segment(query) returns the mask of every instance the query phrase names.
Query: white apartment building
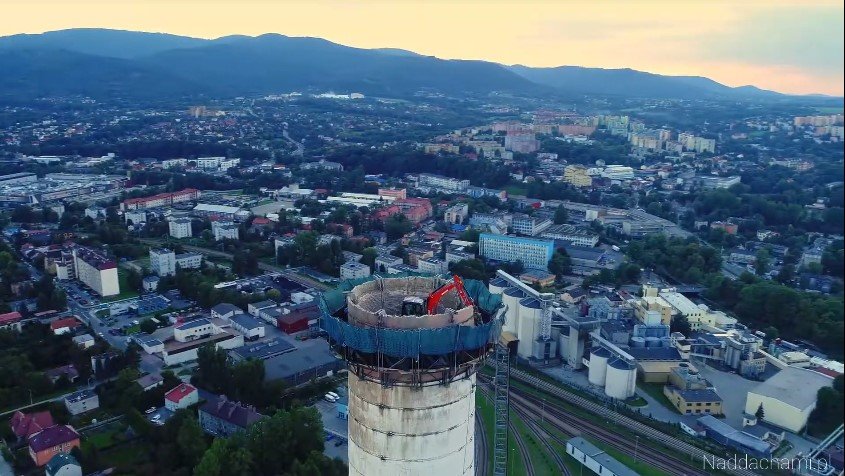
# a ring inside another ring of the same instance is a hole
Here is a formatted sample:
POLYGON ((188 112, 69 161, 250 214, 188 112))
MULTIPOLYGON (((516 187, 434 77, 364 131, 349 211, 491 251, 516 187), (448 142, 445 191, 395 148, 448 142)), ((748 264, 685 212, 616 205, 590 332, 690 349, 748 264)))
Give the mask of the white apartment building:
POLYGON ((184 158, 177 158, 175 159, 167 159, 161 161, 161 167, 165 169, 180 167, 186 167, 188 161, 184 158))
POLYGON ((596 234, 584 229, 578 228, 572 225, 564 224, 552 226, 540 234, 541 237, 546 238, 563 241, 569 241, 575 245, 593 247, 597 245, 600 237, 596 234))
POLYGON ((83 248, 75 248, 73 251, 73 261, 75 274, 78 280, 82 282, 103 297, 120 294, 117 266, 116 262, 104 256, 89 249, 83 248))
POLYGON ((124 218, 127 222, 130 221, 134 224, 139 224, 147 222, 147 215, 145 211, 141 210, 127 210, 124 214, 124 218))
POLYGON ((417 270, 422 273, 431 274, 442 274, 448 271, 448 262, 438 258, 420 258, 417 263, 417 270))
POLYGON ((199 253, 187 252, 175 256, 176 263, 180 269, 199 269, 202 265, 202 259, 203 255, 199 253))
POLYGON ((534 217, 520 214, 518 215, 514 215, 511 225, 513 232, 522 235, 535 236, 541 233, 547 229, 553 224, 551 220, 543 218, 534 217))
POLYGON ((367 277, 371 275, 370 266, 357 262, 352 261, 341 264, 340 271, 340 279, 355 279, 367 277))
POLYGON ((546 270, 554 252, 554 243, 550 240, 542 240, 504 235, 482 233, 479 239, 479 255, 492 260, 507 262, 521 261, 526 269, 546 270))
POLYGON ((239 227, 234 222, 228 221, 214 221, 212 224, 212 231, 215 241, 227 239, 239 240, 239 227))
POLYGON ((190 237, 192 236, 192 220, 188 218, 177 218, 169 221, 169 232, 170 236, 178 239, 190 237))
POLYGON ((173 276, 176 272, 176 256, 173 250, 165 248, 157 249, 151 248, 149 252, 150 266, 152 272, 159 276, 173 276))
POLYGON ((469 180, 463 180, 432 174, 420 174, 418 183, 420 187, 425 187, 452 193, 465 193, 470 184, 469 180))
POLYGON ((451 206, 445 211, 444 216, 444 222, 451 224, 460 224, 464 222, 467 218, 469 214, 468 205, 464 203, 459 203, 451 206))

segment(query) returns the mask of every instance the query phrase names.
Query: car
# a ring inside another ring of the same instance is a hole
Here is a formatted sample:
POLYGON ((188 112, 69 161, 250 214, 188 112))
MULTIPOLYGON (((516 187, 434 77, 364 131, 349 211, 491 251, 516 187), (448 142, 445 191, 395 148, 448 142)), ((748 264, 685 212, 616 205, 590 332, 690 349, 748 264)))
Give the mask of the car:
POLYGON ((150 414, 156 411, 156 407, 149 407, 145 412, 146 414, 150 414))
POLYGON ((156 419, 152 420, 152 423, 158 426, 164 426, 165 423, 161 420, 154 420, 156 419))
POLYGON ((155 414, 151 419, 152 421, 156 421, 161 419, 161 414, 155 414))

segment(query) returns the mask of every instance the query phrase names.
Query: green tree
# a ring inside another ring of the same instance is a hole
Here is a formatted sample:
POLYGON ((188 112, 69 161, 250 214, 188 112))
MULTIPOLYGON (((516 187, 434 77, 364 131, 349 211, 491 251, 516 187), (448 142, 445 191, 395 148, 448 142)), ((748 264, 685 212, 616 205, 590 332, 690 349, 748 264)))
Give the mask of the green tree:
POLYGON ((377 250, 372 247, 367 247, 362 252, 362 257, 360 260, 361 263, 370 266, 371 272, 375 270, 375 261, 377 257, 377 250))
POLYGON ((756 418, 760 421, 762 421, 765 417, 765 411, 762 403, 761 402, 754 414, 756 418))
POLYGON ((564 275, 568 275, 572 273, 572 268, 571 259, 563 248, 556 250, 548 264, 548 270, 559 278, 564 275))
POLYGON ((567 223, 569 217, 567 208, 560 206, 555 210, 554 217, 554 224, 563 224, 567 223))
POLYGON ((384 229, 389 239, 396 239, 403 236, 412 230, 413 226, 412 224, 404 214, 399 213, 391 216, 385 221, 384 229))
POLYGON ((183 461, 191 467, 195 466, 200 461, 207 449, 207 446, 204 434, 196 418, 191 415, 182 421, 177 436, 176 443, 180 451, 183 461))
POLYGON ((755 257, 755 264, 754 262, 755 273, 759 276, 765 274, 768 270, 770 265, 771 259, 768 249, 762 248, 756 252, 755 257))

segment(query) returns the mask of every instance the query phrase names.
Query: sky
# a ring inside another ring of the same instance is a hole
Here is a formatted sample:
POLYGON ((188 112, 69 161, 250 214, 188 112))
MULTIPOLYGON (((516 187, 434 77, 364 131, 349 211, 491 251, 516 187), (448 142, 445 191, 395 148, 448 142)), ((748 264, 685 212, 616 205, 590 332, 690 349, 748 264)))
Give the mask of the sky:
POLYGON ((346 45, 364 48, 400 48, 447 59, 477 59, 532 66, 571 65, 610 68, 631 68, 660 74, 705 76, 731 86, 752 85, 787 93, 843 95, 843 25, 845 18, 842 0, 705 0, 472 0, 393 0, 345 0, 0 0, 0 35, 41 32, 76 27, 96 27, 170 33, 209 39, 234 34, 257 35, 265 33, 318 37, 346 45))

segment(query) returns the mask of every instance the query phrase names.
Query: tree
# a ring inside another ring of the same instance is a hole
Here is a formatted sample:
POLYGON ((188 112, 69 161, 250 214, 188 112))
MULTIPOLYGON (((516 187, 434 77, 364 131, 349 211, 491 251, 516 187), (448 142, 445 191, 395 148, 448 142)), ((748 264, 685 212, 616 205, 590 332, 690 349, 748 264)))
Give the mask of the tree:
POLYGON ((755 264, 754 262, 755 273, 760 276, 766 273, 769 267, 771 259, 768 250, 763 247, 756 252, 755 257, 755 264))
POLYGON ((767 340, 774 340, 778 338, 779 336, 779 332, 777 328, 773 326, 767 326, 763 331, 766 336, 767 340))
POLYGON ((370 266, 371 272, 375 271, 375 261, 378 254, 376 249, 372 247, 367 247, 362 252, 362 257, 360 260, 361 263, 370 266))
POLYGON ((554 224, 563 224, 567 223, 569 217, 568 215, 568 211, 564 206, 560 206, 555 210, 554 217, 554 224))
POLYGON ((819 438, 825 436, 834 430, 845 418, 845 392, 843 388, 843 376, 839 375, 834 380, 832 387, 822 387, 817 393, 817 399, 816 406, 808 418, 808 433, 819 438))
POLYGON ((149 334, 153 333, 158 328, 156 324, 153 320, 148 318, 141 321, 139 327, 142 332, 149 334))
POLYGON ((556 250, 548 264, 548 269, 551 273, 556 275, 558 278, 564 275, 568 275, 572 273, 571 259, 563 248, 556 250))
POLYGON ((670 323, 670 332, 679 332, 687 337, 691 336, 692 332, 692 328, 687 316, 680 314, 673 317, 670 323))
POLYGON ((757 421, 762 421, 765 417, 765 411, 762 403, 760 403, 757 410, 756 410, 754 415, 759 420, 757 421))
POLYGON ((192 415, 182 420, 177 436, 176 442, 183 460, 186 464, 192 467, 198 463, 206 451, 207 446, 204 434, 196 418, 192 415))
POLYGON ((404 214, 399 213, 391 216, 385 221, 384 229, 389 239, 396 239, 401 237, 410 232, 413 227, 411 223, 404 214))

